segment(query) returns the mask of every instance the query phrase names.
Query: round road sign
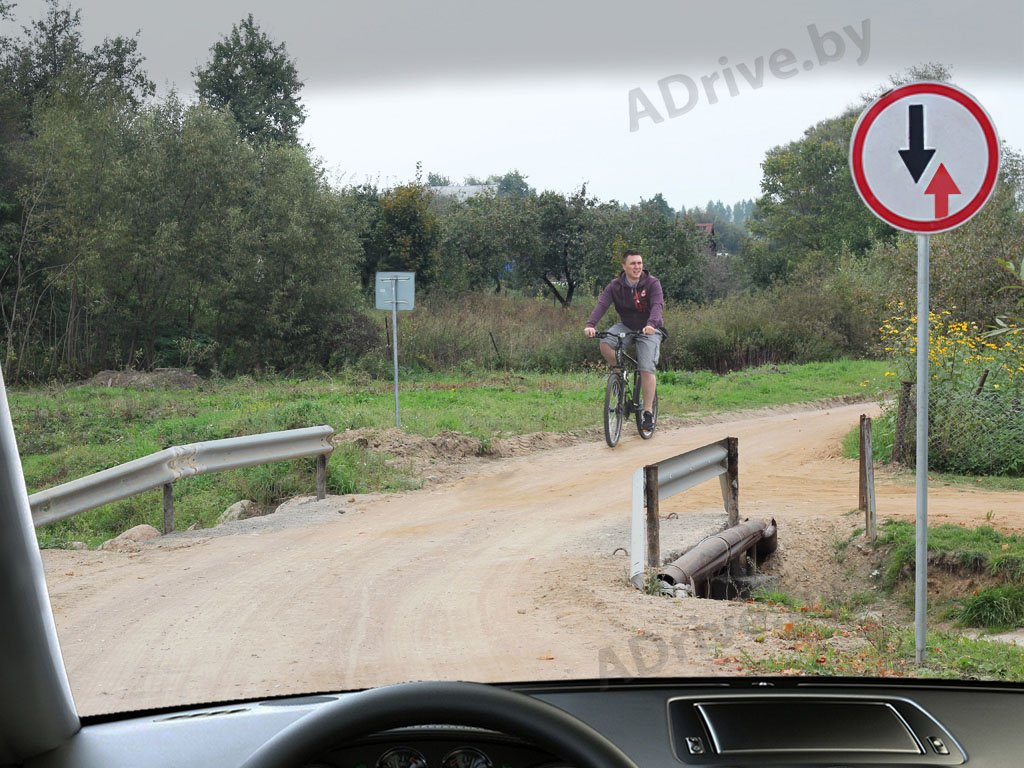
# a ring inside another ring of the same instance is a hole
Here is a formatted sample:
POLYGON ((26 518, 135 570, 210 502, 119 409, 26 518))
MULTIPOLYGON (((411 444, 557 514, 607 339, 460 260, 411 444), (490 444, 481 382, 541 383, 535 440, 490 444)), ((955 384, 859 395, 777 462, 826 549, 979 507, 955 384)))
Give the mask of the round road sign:
POLYGON ((965 91, 944 83, 918 82, 897 88, 881 96, 862 113, 853 131, 850 154, 850 165, 855 187, 870 210, 893 227, 910 232, 928 234, 950 230, 966 222, 982 208, 994 189, 999 167, 999 144, 994 125, 982 106, 965 91))

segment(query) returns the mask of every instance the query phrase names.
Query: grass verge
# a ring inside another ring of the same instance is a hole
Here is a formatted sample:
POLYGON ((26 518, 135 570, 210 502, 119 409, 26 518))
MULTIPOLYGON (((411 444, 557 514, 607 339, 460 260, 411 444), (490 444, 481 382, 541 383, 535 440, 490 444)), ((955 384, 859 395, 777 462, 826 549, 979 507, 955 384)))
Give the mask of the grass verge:
MULTIPOLYGON (((968 528, 947 524, 928 528, 929 562, 951 570, 986 575, 1024 585, 1024 537, 1002 534, 987 526, 968 528)), ((883 584, 890 587, 896 584, 902 576, 912 574, 916 549, 915 527, 910 523, 892 520, 881 523, 877 545, 890 548, 883 574, 883 584)))
MULTIPOLYGON (((194 390, 112 388, 97 386, 55 386, 11 389, 8 394, 30 494, 172 446, 270 431, 327 424, 339 431, 357 428, 384 429, 394 425, 392 384, 353 372, 304 380, 275 377, 208 380, 194 390)), ((598 424, 605 377, 601 371, 560 374, 493 372, 477 375, 411 373, 400 382, 402 429, 425 437, 452 430, 480 438, 485 446, 496 436, 543 431, 565 432, 593 428, 598 424)), ((834 397, 876 395, 887 383, 882 362, 845 360, 832 363, 772 366, 719 376, 706 372, 662 372, 659 392, 662 413, 669 416, 691 416, 742 408, 755 408, 834 397)), ((311 460, 279 463, 190 479, 174 485, 177 527, 213 525, 225 507, 244 497, 267 507, 314 488, 311 460)), ((38 533, 42 546, 63 546, 78 540, 93 546, 140 522, 159 526, 162 516, 160 491, 149 492, 43 528, 38 533)), ((382 455, 351 446, 337 449, 329 464, 328 491, 335 493, 406 490, 420 483, 382 455)))
POLYGON ((998 642, 969 638, 951 632, 933 632, 928 634, 923 665, 916 664, 914 630, 868 623, 849 628, 837 627, 821 621, 787 622, 772 635, 785 646, 783 651, 757 658, 748 653, 738 657, 744 671, 753 674, 834 676, 910 677, 1018 681, 1024 678, 1024 649, 998 642))

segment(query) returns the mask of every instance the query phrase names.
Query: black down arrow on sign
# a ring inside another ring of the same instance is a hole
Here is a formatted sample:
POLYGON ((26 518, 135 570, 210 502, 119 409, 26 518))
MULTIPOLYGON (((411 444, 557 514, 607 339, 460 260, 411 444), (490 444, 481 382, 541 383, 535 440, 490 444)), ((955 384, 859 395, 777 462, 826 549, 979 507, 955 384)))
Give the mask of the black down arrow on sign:
POLYGON ((908 106, 909 134, 910 149, 902 149, 898 152, 916 184, 922 176, 936 150, 924 148, 924 106, 920 104, 913 104, 908 106))

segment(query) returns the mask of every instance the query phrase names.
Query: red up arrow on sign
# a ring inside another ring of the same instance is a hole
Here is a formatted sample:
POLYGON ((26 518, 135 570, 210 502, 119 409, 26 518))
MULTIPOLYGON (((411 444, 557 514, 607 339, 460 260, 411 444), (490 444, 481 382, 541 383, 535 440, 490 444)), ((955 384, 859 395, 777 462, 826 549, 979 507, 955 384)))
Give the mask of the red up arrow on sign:
POLYGON ((949 217, 949 196, 962 194, 947 170, 944 164, 940 164, 934 176, 925 190, 925 194, 934 196, 935 219, 940 220, 949 217))

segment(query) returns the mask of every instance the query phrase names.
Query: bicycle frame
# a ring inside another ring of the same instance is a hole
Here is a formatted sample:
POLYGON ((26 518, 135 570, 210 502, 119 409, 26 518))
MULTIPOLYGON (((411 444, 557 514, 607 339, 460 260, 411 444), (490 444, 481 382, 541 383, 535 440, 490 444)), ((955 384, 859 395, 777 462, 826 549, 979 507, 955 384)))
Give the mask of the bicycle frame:
MULTIPOLYGON (((641 376, 638 360, 626 350, 624 342, 629 338, 635 339, 643 334, 636 332, 613 334, 606 332, 600 332, 595 335, 598 339, 616 338, 620 341, 615 350, 617 370, 609 373, 606 389, 604 415, 604 429, 606 442, 611 447, 615 447, 621 435, 622 420, 635 415, 638 432, 643 439, 648 439, 653 435, 654 427, 647 431, 643 427, 642 418, 643 410, 641 376)), ((656 424, 657 408, 657 395, 655 395, 652 411, 656 424)))

